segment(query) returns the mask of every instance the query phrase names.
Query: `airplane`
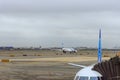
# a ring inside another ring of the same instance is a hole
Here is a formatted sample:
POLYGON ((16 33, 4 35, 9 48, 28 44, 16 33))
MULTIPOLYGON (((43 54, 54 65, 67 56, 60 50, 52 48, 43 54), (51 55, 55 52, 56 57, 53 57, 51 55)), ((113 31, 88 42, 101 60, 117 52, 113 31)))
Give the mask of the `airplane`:
MULTIPOLYGON (((76 67, 80 67, 84 68, 80 70, 76 73, 74 80, 102 80, 102 75, 97 71, 91 69, 93 68, 95 64, 88 66, 80 65, 72 63, 68 63, 69 65, 78 66, 76 67)), ((99 35, 98 48, 98 63, 101 63, 102 59, 102 54, 101 41, 101 28, 99 31, 99 35)))
POLYGON ((68 53, 66 52, 73 53, 77 53, 77 50, 73 48, 62 48, 63 53, 68 53))

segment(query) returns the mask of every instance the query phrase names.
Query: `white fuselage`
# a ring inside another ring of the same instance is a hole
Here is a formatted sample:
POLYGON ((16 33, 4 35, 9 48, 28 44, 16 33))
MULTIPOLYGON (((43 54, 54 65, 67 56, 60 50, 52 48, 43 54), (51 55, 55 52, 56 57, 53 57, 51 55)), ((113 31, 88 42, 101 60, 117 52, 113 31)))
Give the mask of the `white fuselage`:
POLYGON ((72 53, 76 53, 78 51, 76 49, 72 48, 62 48, 62 50, 64 53, 68 52, 72 53))

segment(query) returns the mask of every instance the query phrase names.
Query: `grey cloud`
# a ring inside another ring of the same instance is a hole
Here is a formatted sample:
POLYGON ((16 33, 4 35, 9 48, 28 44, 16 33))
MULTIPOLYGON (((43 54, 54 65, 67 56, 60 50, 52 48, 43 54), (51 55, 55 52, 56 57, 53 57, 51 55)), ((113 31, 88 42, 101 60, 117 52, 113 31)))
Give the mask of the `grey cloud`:
POLYGON ((91 11, 89 12, 94 11, 92 12, 97 11, 119 11, 120 7, 119 5, 120 1, 119 0, 113 1, 115 0, 99 0, 101 1, 95 0, 90 0, 92 1, 86 0, 33 0, 35 1, 31 0, 16 0, 18 1, 14 0, 1 0, 0 3, 1 3, 0 7, 0 11, 5 12, 3 11, 8 12, 20 12, 18 13, 25 12, 29 12, 27 13, 32 12, 32 13, 35 12, 41 12, 39 13, 48 12, 76 12, 80 11, 82 12, 91 11))
POLYGON ((119 30, 120 22, 119 24, 120 18, 120 11, 119 0, 113 1, 115 0, 99 0, 101 1, 95 0, 90 0, 92 1, 86 0, 0 0, 0 35, 1 37, 0 42, 1 40, 0 45, 7 46, 5 45, 22 46, 37 46, 41 45, 46 47, 53 46, 61 46, 61 43, 64 42, 65 46, 72 47, 82 46, 95 47, 97 46, 98 35, 98 31, 100 27, 102 29, 103 39, 103 47, 107 47, 109 48, 114 47, 117 43, 119 47, 118 41, 120 33, 119 30))

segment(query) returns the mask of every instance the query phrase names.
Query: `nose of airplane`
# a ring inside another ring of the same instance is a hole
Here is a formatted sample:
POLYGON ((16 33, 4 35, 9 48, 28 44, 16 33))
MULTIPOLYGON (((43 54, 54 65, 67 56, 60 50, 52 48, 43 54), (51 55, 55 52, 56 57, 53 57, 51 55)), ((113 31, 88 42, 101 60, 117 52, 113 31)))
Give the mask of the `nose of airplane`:
MULTIPOLYGON (((90 78, 97 78, 97 77, 102 77, 102 75, 98 72, 94 70, 92 70, 92 68, 93 66, 89 66, 82 69, 76 73, 77 73, 74 80, 89 80, 90 78), (82 78, 86 78, 86 79, 82 79, 82 78), (79 79, 78 79, 79 78, 79 79), (81 78, 81 79, 80 78, 81 78)), ((96 79, 95 80, 96 80, 96 79)))

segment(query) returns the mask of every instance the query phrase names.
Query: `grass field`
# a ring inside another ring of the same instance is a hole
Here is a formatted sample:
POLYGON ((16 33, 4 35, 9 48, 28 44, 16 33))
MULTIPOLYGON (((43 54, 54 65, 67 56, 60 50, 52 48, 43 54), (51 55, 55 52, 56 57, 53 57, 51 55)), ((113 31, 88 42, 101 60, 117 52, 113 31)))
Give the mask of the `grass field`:
MULTIPOLYGON (((0 65, 0 80, 73 80, 75 75, 77 71, 81 69, 81 68, 68 65, 69 62, 71 62, 83 65, 89 65, 95 63, 96 63, 97 59, 97 50, 81 50, 76 54, 72 54, 66 53, 68 54, 63 54, 63 53, 59 51, 45 50, 21 50, 17 51, 0 51, 0 58, 3 59, 10 59, 10 62, 1 62, 0 65)), ((109 51, 105 50, 107 51, 103 51, 103 59, 106 60, 110 58, 111 57, 115 56, 115 55, 114 51, 109 51)))

